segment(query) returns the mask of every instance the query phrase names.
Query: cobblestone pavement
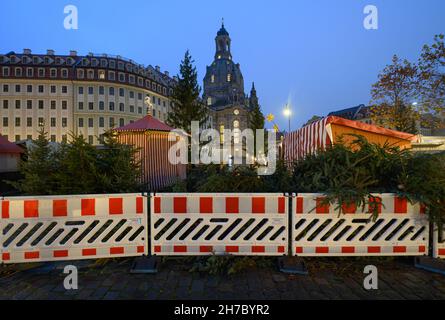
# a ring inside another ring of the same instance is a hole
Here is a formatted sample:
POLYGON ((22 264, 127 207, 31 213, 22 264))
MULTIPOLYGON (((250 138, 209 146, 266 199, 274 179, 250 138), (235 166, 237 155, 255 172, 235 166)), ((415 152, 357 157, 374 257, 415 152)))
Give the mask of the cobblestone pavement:
POLYGON ((216 276, 189 272, 191 266, 189 260, 170 260, 161 264, 159 272, 155 275, 129 274, 133 259, 118 259, 106 261, 98 261, 95 266, 85 266, 85 262, 77 262, 79 267, 79 289, 75 291, 68 291, 63 288, 64 277, 63 268, 54 268, 54 265, 47 264, 42 267, 29 269, 29 266, 14 266, 15 269, 0 268, 0 299, 161 299, 165 300, 178 299, 221 299, 225 300, 230 299, 242 300, 247 299, 263 300, 294 299, 445 299, 445 276, 431 273, 414 268, 411 260, 382 260, 338 259, 306 260, 310 275, 285 275, 272 268, 255 270, 231 276, 216 276), (371 291, 363 290, 363 267, 370 264, 377 266, 379 271, 379 289, 371 291))

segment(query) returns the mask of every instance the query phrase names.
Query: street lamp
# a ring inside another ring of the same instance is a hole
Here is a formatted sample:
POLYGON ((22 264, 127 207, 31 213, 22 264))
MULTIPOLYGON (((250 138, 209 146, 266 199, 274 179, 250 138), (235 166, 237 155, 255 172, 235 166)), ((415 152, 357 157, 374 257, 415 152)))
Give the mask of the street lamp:
POLYGON ((286 106, 283 112, 286 117, 288 117, 289 133, 291 132, 291 118, 292 112, 289 105, 286 105, 286 106))

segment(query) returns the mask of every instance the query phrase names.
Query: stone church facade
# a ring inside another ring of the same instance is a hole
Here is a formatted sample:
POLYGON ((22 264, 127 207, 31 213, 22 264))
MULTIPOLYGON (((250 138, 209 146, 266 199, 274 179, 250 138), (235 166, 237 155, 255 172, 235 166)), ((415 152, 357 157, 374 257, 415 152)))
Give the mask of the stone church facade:
POLYGON ((234 130, 239 129, 241 131, 249 127, 249 112, 258 100, 254 84, 252 84, 252 88, 249 96, 245 94, 244 85, 244 80, 239 63, 235 63, 232 58, 231 49, 231 39, 223 23, 221 29, 219 30, 215 39, 216 49, 214 60, 210 66, 207 66, 206 74, 204 78, 204 92, 203 99, 210 110, 211 122, 212 127, 218 130, 222 133, 224 129, 234 130))

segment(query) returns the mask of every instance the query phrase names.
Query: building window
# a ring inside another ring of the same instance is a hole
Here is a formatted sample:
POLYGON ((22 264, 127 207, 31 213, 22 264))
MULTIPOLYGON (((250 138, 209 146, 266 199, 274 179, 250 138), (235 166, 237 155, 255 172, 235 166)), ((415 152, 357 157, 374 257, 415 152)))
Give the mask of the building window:
POLYGON ((89 102, 89 110, 94 110, 94 103, 93 102, 89 102))
POLYGON ((120 118, 119 122, 119 126, 122 127, 125 125, 124 119, 122 118, 120 118))
POLYGON ((88 70, 87 75, 88 79, 94 79, 94 70, 88 70))
POLYGON ((99 88, 99 95, 104 95, 104 88, 105 87, 101 86, 99 88))
POLYGON ((28 93, 32 93, 33 89, 33 86, 31 85, 27 85, 27 91, 28 93))
POLYGON ((134 113, 135 108, 134 107, 133 105, 130 105, 130 112, 133 113, 134 113))
MULTIPOLYGON (((115 72, 109 71, 108 74, 108 79, 112 81, 115 81, 115 72)), ((111 67, 111 62, 110 65, 111 67)))
POLYGON ((212 99, 213 98, 209 97, 207 99, 207 104, 209 107, 212 103, 212 99))
POLYGON ((211 83, 214 83, 215 81, 215 75, 211 75, 211 83))
POLYGON ((124 112, 125 111, 124 104, 125 103, 120 103, 119 106, 119 110, 120 112, 124 112))
POLYGON ((99 79, 101 80, 105 80, 105 71, 101 70, 99 72, 99 79))
POLYGON ((9 85, 5 84, 3 86, 3 92, 9 92, 9 85))
POLYGON ((83 110, 84 109, 84 105, 83 102, 79 102, 78 104, 78 108, 79 110, 83 110))
POLYGON ((31 100, 27 100, 27 109, 32 109, 32 107, 33 101, 31 100))
POLYGON ((67 102, 68 101, 64 100, 62 102, 62 110, 67 110, 67 102))
POLYGON ((84 78, 84 70, 80 69, 78 69, 77 72, 77 78, 82 79, 84 78))
POLYGON ((67 143, 67 135, 62 135, 62 141, 63 143, 67 143))
POLYGON ((8 122, 9 119, 6 117, 4 117, 3 120, 3 127, 8 127, 9 123, 8 122))
POLYGON ((22 75, 22 69, 20 68, 16 68, 15 71, 15 76, 17 77, 21 77, 22 75))
POLYGON ((66 69, 62 69, 62 78, 66 78, 64 79, 68 78, 68 70, 66 69))
POLYGON ((89 135, 88 138, 88 142, 91 146, 94 142, 94 137, 91 135, 89 135))
POLYGON ((56 127, 56 118, 52 118, 51 117, 50 122, 51 127, 56 127))
POLYGON ((78 126, 81 128, 83 128, 84 124, 84 119, 83 118, 79 118, 78 121, 78 126))
POLYGON ((99 119, 99 127, 102 128, 104 127, 104 119, 105 118, 101 117, 99 119))
POLYGON ((109 109, 110 111, 114 111, 115 110, 115 106, 114 102, 110 102, 109 105, 109 109))
POLYGON ((15 103, 15 107, 16 109, 20 109, 21 107, 21 100, 16 100, 15 103))
POLYGON ((125 74, 119 73, 119 81, 121 82, 125 82, 125 74))
POLYGON ((15 125, 16 127, 20 127, 21 123, 21 118, 17 117, 15 119, 15 125))
POLYGON ((9 68, 8 67, 4 67, 3 70, 3 76, 8 77, 9 75, 9 68))
POLYGON ((9 107, 9 101, 7 100, 3 100, 3 109, 8 109, 9 107))
POLYGON ((43 100, 39 100, 38 103, 38 109, 44 109, 44 101, 43 100))
POLYGON ((20 93, 21 91, 21 85, 16 85, 15 88, 15 92, 20 93))
POLYGON ((94 119, 92 118, 88 118, 88 126, 89 128, 93 128, 94 126, 94 119))
POLYGON ((44 93, 44 86, 43 85, 39 85, 38 88, 38 92, 40 93, 44 93))
POLYGON ((104 101, 99 101, 99 110, 104 110, 105 109, 104 106, 105 105, 104 101))
POLYGON ((84 92, 83 87, 79 87, 78 90, 78 92, 81 96, 84 92))
POLYGON ((50 92, 54 94, 55 94, 57 90, 56 91, 56 86, 52 85, 50 88, 50 92))
POLYGON ((45 77, 45 69, 43 68, 39 68, 38 71, 38 77, 42 78, 45 77))
POLYGON ((21 136, 20 135, 16 135, 15 137, 15 141, 17 142, 21 140, 21 136))
POLYGON ((227 82, 231 82, 232 78, 232 76, 229 72, 227 75, 227 82))
POLYGON ((141 114, 142 114, 142 107, 138 107, 138 113, 141 114))
POLYGON ((114 96, 115 92, 114 87, 110 87, 109 90, 109 95, 114 96))
POLYGON ((121 97, 125 97, 125 92, 123 88, 120 88, 119 91, 119 96, 121 97))
POLYGON ((62 92, 63 94, 67 94, 68 90, 67 91, 67 86, 62 86, 62 92))
POLYGON ((34 73, 34 69, 32 68, 27 68, 27 77, 33 77, 34 73))
POLYGON ((67 118, 62 118, 62 126, 63 128, 67 127, 67 118))
POLYGON ((134 92, 132 91, 129 92, 129 97, 132 99, 134 99, 134 92))
POLYGON ((53 99, 50 103, 50 107, 53 111, 54 110, 56 109, 56 101, 54 100, 53 99))
POLYGON ((135 77, 133 76, 129 76, 129 80, 130 84, 135 84, 135 77))
POLYGON ((93 95, 94 93, 94 88, 92 87, 88 87, 88 93, 89 95, 93 95))
POLYGON ((113 128, 115 124, 114 119, 115 118, 111 117, 109 119, 109 127, 112 128, 113 128))
POLYGON ((44 125, 44 118, 43 117, 39 117, 38 120, 38 125, 39 127, 43 127, 44 125))
POLYGON ((50 77, 52 78, 56 78, 57 76, 57 69, 53 68, 54 69, 50 69, 50 77))
POLYGON ((56 142, 56 135, 51 135, 51 139, 50 137, 51 142, 54 142, 52 143, 56 142))

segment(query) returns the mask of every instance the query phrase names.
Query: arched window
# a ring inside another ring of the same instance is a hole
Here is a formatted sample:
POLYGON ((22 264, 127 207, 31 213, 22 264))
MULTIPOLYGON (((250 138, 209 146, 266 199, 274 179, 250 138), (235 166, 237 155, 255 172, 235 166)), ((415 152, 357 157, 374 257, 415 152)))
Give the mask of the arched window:
POLYGON ((215 81, 215 75, 211 75, 211 83, 214 83, 215 81))
POLYGON ((207 99, 207 104, 208 106, 212 105, 212 99, 213 98, 209 97, 207 99))

